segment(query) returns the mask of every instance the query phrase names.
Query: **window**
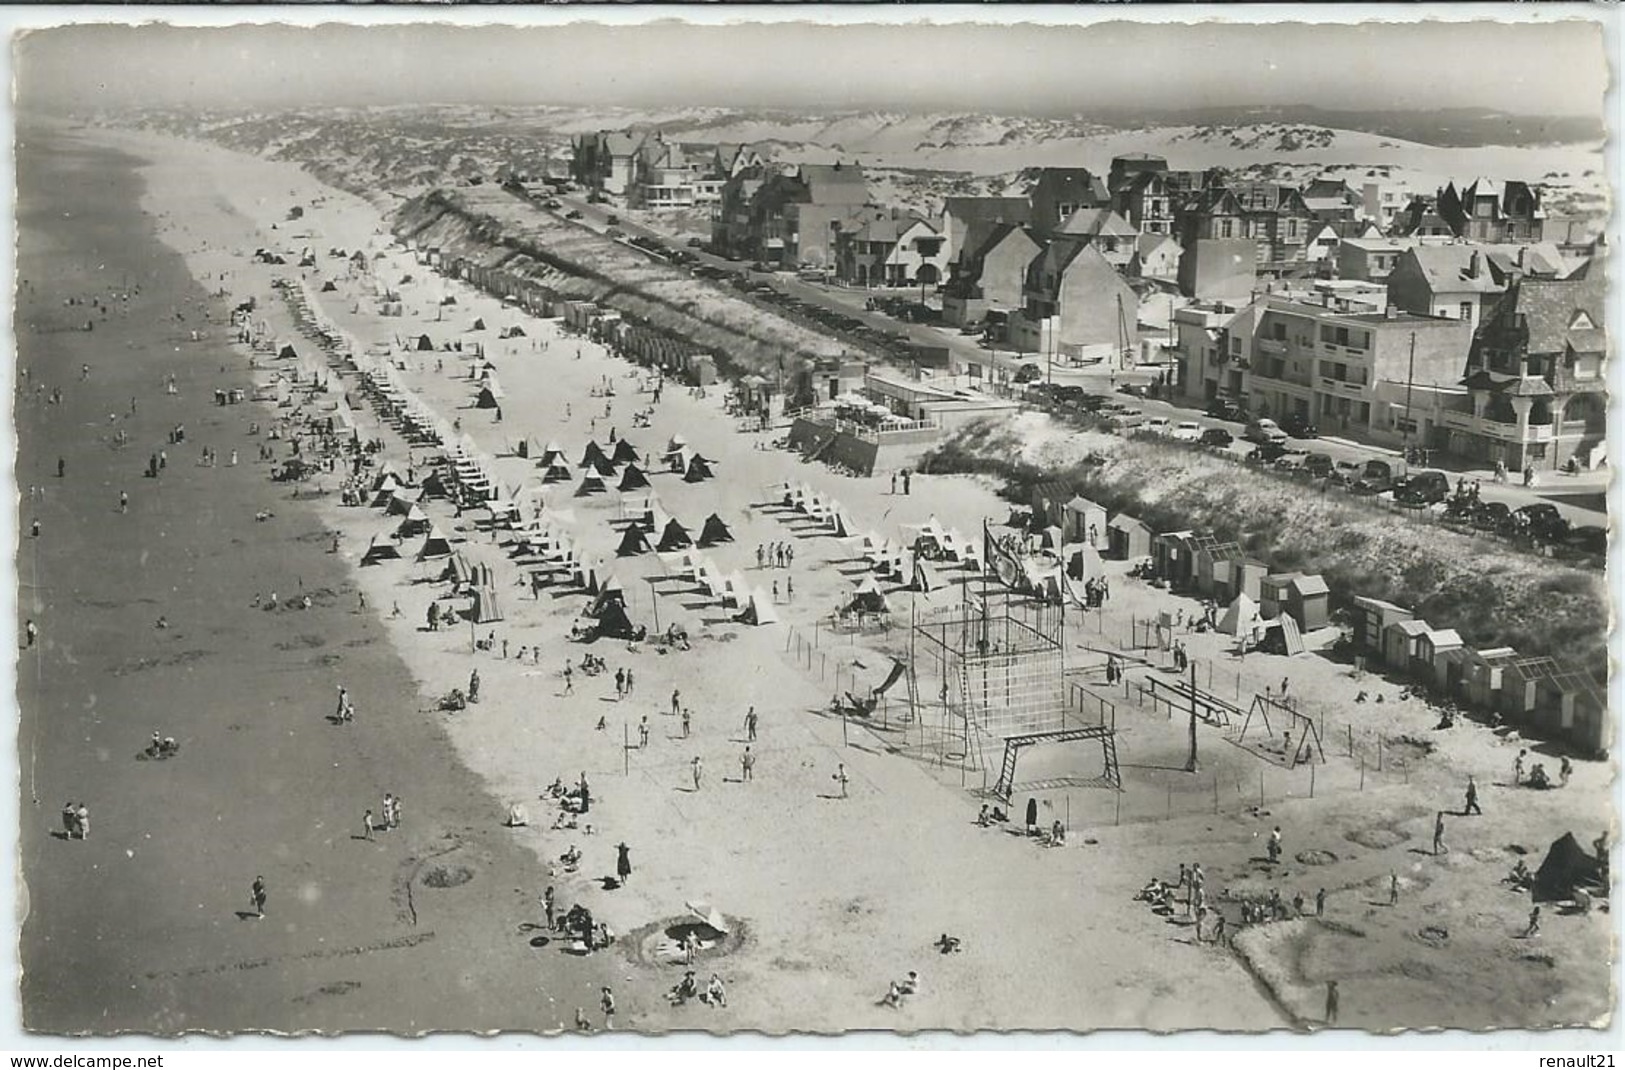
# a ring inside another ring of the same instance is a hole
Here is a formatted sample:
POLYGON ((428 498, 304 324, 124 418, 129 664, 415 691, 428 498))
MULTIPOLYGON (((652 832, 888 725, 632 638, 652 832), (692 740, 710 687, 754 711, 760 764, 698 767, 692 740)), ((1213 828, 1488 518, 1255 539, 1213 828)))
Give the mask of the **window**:
POLYGON ((1473 302, 1461 302, 1459 306, 1459 318, 1463 320, 1471 320, 1472 316, 1473 306, 1473 302))
POLYGON ((1229 347, 1231 355, 1239 357, 1241 354, 1241 339, 1233 335, 1229 340, 1229 347))
POLYGON ((1276 320, 1271 323, 1271 330, 1270 337, 1275 340, 1286 342, 1287 336, 1286 324, 1282 321, 1276 320))
POLYGON ((1218 225, 1219 232, 1218 236, 1222 239, 1227 239, 1233 237, 1233 222, 1229 219, 1221 219, 1218 225))
POLYGON ((1296 239, 1298 235, 1298 220, 1289 218, 1286 223, 1286 237, 1289 239, 1296 239))

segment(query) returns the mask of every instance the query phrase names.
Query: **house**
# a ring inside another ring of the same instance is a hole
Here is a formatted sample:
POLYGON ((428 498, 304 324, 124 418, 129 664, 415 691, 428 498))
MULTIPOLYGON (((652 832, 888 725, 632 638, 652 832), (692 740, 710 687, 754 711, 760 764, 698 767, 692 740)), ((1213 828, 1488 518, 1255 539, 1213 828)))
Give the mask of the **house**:
POLYGON ((869 209, 860 216, 851 216, 836 230, 835 257, 837 275, 842 281, 859 286, 893 286, 916 285, 935 287, 943 277, 947 265, 945 240, 934 226, 920 218, 883 209, 869 209))
POLYGON ((1482 247, 1451 245, 1413 245, 1397 253, 1387 280, 1390 302, 1410 313, 1465 320, 1476 332, 1484 307, 1506 291, 1506 276, 1482 247))
POLYGON ((1421 638, 1429 629, 1427 622, 1414 618, 1398 620, 1388 625, 1383 634, 1382 659, 1385 664, 1394 669, 1409 673, 1418 656, 1421 638))
POLYGON ((1257 284, 1256 244, 1248 238, 1221 238, 1192 237, 1182 238, 1177 280, 1181 294, 1199 301, 1244 301, 1250 298, 1257 284))
POLYGON ((870 203, 867 182, 860 165, 839 163, 831 164, 803 164, 793 173, 753 170, 743 171, 724 182, 713 217, 713 244, 722 252, 775 264, 827 267, 835 263, 835 237, 844 222, 870 203))
POLYGON ((1151 555, 1152 533, 1149 527, 1136 518, 1119 513, 1108 521, 1108 543, 1110 556, 1124 560, 1137 560, 1151 555))
POLYGON ((1022 309, 1010 318, 1011 342, 1022 351, 1051 354, 1064 359, 1108 358, 1115 362, 1130 358, 1138 343, 1137 295, 1096 246, 1074 239, 1058 238, 1032 260, 1025 275, 1022 309))
POLYGON ((709 162, 708 173, 728 179, 750 171, 758 171, 766 165, 765 147, 735 143, 719 143, 713 147, 709 162))
POLYGON ((642 136, 632 131, 612 131, 605 130, 577 135, 572 138, 571 177, 586 188, 608 194, 624 196, 633 183, 637 155, 643 140, 642 136))
POLYGON ((1515 277, 1487 312, 1472 345, 1463 385, 1469 390, 1471 411, 1447 414, 1448 446, 1454 453, 1492 463, 1498 460, 1515 470, 1526 466, 1556 468, 1573 458, 1586 465, 1604 440, 1606 427, 1606 276, 1601 261, 1591 261, 1562 278, 1515 277))
POLYGON ((1047 237, 1064 221, 1080 208, 1109 207, 1111 199, 1104 182, 1086 168, 1069 168, 1048 167, 1040 169, 1034 186, 1029 196, 1031 207, 1031 225, 1041 234, 1047 237))
POLYGON ((971 251, 962 253, 944 290, 943 301, 944 320, 955 327, 983 322, 990 311, 1008 313, 1022 307, 1024 286, 1027 268, 1043 249, 1042 245, 1028 228, 1011 224, 995 225, 978 247, 971 251))
POLYGON ((1413 612, 1395 604, 1366 596, 1355 596, 1353 600, 1352 640, 1355 650, 1383 659, 1387 631, 1390 625, 1415 618, 1413 612))
POLYGON ((1063 532, 1067 543, 1084 543, 1098 550, 1107 547, 1108 517, 1106 508, 1075 494, 1063 507, 1063 532))
POLYGON ((1393 236, 1423 238, 1430 237, 1449 239, 1456 236, 1451 226, 1438 211, 1435 198, 1415 197, 1396 213, 1390 232, 1393 236))
POLYGON ((1363 196, 1352 189, 1344 179, 1317 178, 1301 188, 1300 192, 1305 206, 1314 219, 1323 224, 1344 223, 1354 222, 1363 212, 1363 196))
POLYGON ((1453 181, 1437 194, 1437 213, 1446 222, 1454 236, 1480 242, 1503 243, 1542 242, 1545 217, 1539 189, 1521 181, 1497 182, 1487 178, 1476 178, 1472 184, 1458 190, 1453 181))
POLYGON ((994 228, 1008 225, 1023 227, 1031 222, 1031 205, 1027 198, 998 196, 974 197, 945 197, 940 231, 945 241, 944 255, 949 263, 957 263, 984 241, 994 228))
POLYGON ((1128 274, 1132 277, 1173 281, 1178 277, 1181 248, 1173 237, 1163 232, 1145 232, 1136 239, 1135 250, 1128 266, 1128 274))
POLYGON ((1172 234, 1175 226, 1176 195, 1170 184, 1165 159, 1138 154, 1132 157, 1118 157, 1114 159, 1108 181, 1112 207, 1141 233, 1172 234), (1130 170, 1130 161, 1136 165, 1130 170))
MULTIPOLYGON (((1238 544, 1233 541, 1215 543, 1201 548, 1196 552, 1194 583, 1199 592, 1210 595, 1214 594, 1218 586, 1230 579, 1230 562, 1242 560, 1245 556, 1238 544)), ((1229 600, 1219 599, 1224 602, 1229 600)))
POLYGON ((1258 244, 1260 269, 1275 272, 1305 261, 1305 248, 1317 218, 1309 209, 1301 193, 1290 185, 1262 182, 1233 183, 1229 189, 1241 214, 1244 233, 1238 236, 1250 237, 1258 244))
POLYGON ((1074 239, 1097 249, 1112 266, 1120 271, 1126 271, 1134 255, 1139 232, 1113 209, 1103 207, 1079 209, 1067 217, 1055 231, 1053 237, 1074 239))
POLYGON ((758 229, 755 223, 756 197, 769 177, 760 169, 752 169, 732 176, 723 183, 716 204, 712 210, 712 248, 723 254, 759 258, 758 229))
POLYGON ((1238 305, 1222 301, 1195 302, 1174 311, 1176 390, 1184 400, 1205 403, 1218 398, 1241 399, 1246 394, 1248 356, 1253 352, 1252 339, 1261 306, 1256 302, 1238 305))
POLYGON ((1403 253, 1417 244, 1412 240, 1379 237, 1375 238, 1344 238, 1336 244, 1336 274, 1338 278, 1377 282, 1385 282, 1393 272, 1403 253))
POLYGON ((1328 224, 1320 224, 1318 229, 1312 228, 1310 239, 1305 245, 1304 258, 1307 263, 1324 266, 1335 266, 1339 244, 1344 238, 1339 227, 1328 224))

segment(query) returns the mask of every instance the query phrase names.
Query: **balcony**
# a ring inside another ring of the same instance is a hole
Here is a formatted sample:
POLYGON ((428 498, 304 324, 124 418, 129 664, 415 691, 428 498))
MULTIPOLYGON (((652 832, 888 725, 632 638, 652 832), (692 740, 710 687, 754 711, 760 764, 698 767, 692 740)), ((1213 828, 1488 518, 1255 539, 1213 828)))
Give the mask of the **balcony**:
POLYGON ((1260 352, 1272 356, 1283 356, 1287 351, 1286 341, 1274 339, 1257 339, 1257 346, 1260 352))
POLYGON ((1366 384, 1362 382, 1342 380, 1326 377, 1320 377, 1319 382, 1321 390, 1342 396, 1355 397, 1363 395, 1366 391, 1366 384))

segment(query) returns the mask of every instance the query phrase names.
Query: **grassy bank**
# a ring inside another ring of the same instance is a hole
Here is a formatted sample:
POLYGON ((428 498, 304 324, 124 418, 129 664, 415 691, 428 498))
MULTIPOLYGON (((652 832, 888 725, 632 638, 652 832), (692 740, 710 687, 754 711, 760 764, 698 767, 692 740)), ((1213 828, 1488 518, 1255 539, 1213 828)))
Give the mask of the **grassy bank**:
POLYGON ((1213 457, 1172 445, 1099 434, 1060 432, 1028 414, 1013 421, 983 421, 966 428, 922 461, 921 471, 978 473, 1000 477, 1018 488, 1043 480, 1060 480, 1112 511, 1138 516, 1156 531, 1192 529, 1234 541, 1276 570, 1322 572, 1338 603, 1361 594, 1411 607, 1436 627, 1456 628, 1470 646, 1511 646, 1526 654, 1549 654, 1581 663, 1601 682, 1607 679, 1607 606, 1604 576, 1505 549, 1498 544, 1396 514, 1360 500, 1321 496, 1305 485, 1247 471, 1213 457))

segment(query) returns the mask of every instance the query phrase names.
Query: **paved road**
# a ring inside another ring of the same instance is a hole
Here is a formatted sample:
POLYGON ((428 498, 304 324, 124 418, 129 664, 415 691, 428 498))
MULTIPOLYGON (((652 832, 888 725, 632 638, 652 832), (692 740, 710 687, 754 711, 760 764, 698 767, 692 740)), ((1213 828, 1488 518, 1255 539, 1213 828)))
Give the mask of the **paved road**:
MULTIPOLYGON (((1019 369, 1030 362, 1049 381, 1107 395, 1144 413, 1147 418, 1161 417, 1173 424, 1189 421, 1206 428, 1226 428, 1237 440, 1230 451, 1241 456, 1253 447, 1240 439, 1245 424, 1211 418, 1196 406, 1130 396, 1120 390, 1126 385, 1147 386, 1161 369, 1144 365, 1118 372, 1102 365, 1079 366, 1048 362, 1039 354, 989 348, 974 338, 944 326, 905 323, 883 313, 864 309, 866 300, 875 293, 919 299, 919 288, 874 291, 806 281, 789 272, 757 272, 749 262, 720 257, 696 248, 684 248, 699 263, 734 274, 747 275, 797 299, 857 318, 874 328, 921 344, 948 347, 957 357, 981 364, 990 383, 1012 384, 1019 369)), ((1539 502, 1552 502, 1572 525, 1607 526, 1606 489, 1609 477, 1605 471, 1569 476, 1547 470, 1538 474, 1535 488, 1495 484, 1490 469, 1472 469, 1441 458, 1419 467, 1447 471, 1453 485, 1457 476, 1480 480, 1483 500, 1504 502, 1512 509, 1539 502)), ((559 195, 560 212, 581 211, 580 224, 601 233, 612 225, 627 234, 671 242, 671 235, 650 229, 609 205, 588 203, 582 194, 559 195)), ((1334 461, 1362 464, 1372 459, 1389 461, 1397 473, 1405 471, 1400 451, 1328 435, 1312 441, 1293 441, 1292 446, 1330 455, 1334 461)))

